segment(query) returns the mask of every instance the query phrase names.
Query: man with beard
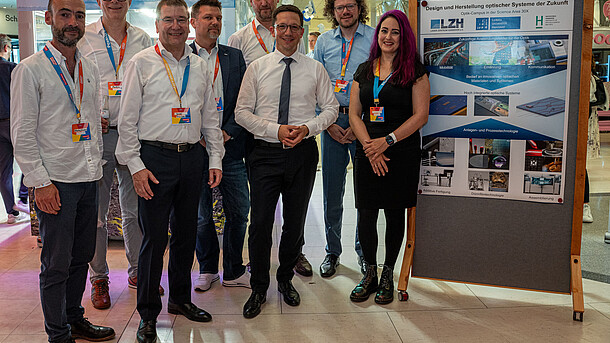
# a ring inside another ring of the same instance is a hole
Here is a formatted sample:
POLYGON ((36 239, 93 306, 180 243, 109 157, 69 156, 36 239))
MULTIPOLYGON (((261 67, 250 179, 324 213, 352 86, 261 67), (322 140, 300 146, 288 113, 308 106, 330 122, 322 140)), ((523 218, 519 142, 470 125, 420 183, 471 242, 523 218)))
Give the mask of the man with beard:
POLYGON ((138 211, 143 237, 139 258, 137 298, 137 309, 141 318, 137 334, 137 342, 157 342, 156 320, 162 308, 159 288, 163 267, 163 257, 168 243, 168 222, 171 226, 168 269, 169 285, 168 313, 184 315, 189 320, 201 322, 211 321, 211 315, 191 302, 191 268, 194 257, 196 239, 198 206, 204 168, 204 152, 199 140, 204 137, 209 158, 208 187, 216 187, 221 181, 224 150, 218 115, 212 94, 211 80, 207 77, 207 64, 192 52, 186 41, 189 31, 189 13, 185 0, 161 0, 156 8, 157 18, 155 23, 159 38, 158 43, 136 54, 126 66, 123 92, 119 115, 119 137, 116 153, 119 163, 127 165, 132 175, 135 190, 139 196, 138 211))
MULTIPOLYGON (((247 67, 255 60, 259 58, 275 51, 276 45, 274 32, 272 15, 278 3, 278 0, 250 0, 250 3, 255 13, 255 19, 251 22, 230 36, 228 40, 228 45, 242 51, 247 67)), ((313 274, 311 265, 303 253, 300 253, 294 270, 298 273, 304 276, 310 276, 313 274)), ((304 45, 299 40, 298 49, 299 52, 305 54, 304 45)))
MULTIPOLYGON (((349 126, 349 115, 348 117, 350 88, 354 73, 359 65, 367 60, 375 29, 365 24, 368 11, 364 0, 326 0, 324 11, 326 18, 333 23, 334 29, 324 33, 318 38, 314 52, 314 58, 323 64, 329 75, 334 88, 334 93, 340 105, 337 121, 321 134, 324 215, 326 236, 326 256, 320 267, 320 273, 322 277, 329 277, 334 275, 339 264, 339 257, 342 251, 341 238, 343 210, 343 198, 345 190, 346 169, 351 157, 353 163, 356 149, 355 136, 349 126)), ((363 274, 365 269, 363 257, 356 230, 355 248, 359 258, 359 263, 363 274)))
MULTIPOLYGON (((222 18, 221 3, 217 0, 201 0, 193 5, 191 22, 196 34, 195 42, 190 45, 194 52, 206 61, 208 77, 211 82, 224 139, 226 153, 222 161, 223 177, 219 187, 223 197, 223 205, 226 218, 223 236, 223 270, 222 285, 228 287, 243 287, 250 288, 250 273, 243 264, 242 253, 250 205, 246 167, 244 162, 245 146, 248 133, 240 126, 235 123, 234 111, 242 79, 246 68, 244 59, 240 50, 217 43, 221 30, 222 18)), ((196 252, 201 274, 195 283, 195 291, 208 291, 213 282, 219 280, 218 268, 220 249, 215 225, 212 216, 212 191, 206 181, 201 190, 197 235, 196 252)), ((204 153, 205 168, 209 163, 209 157, 204 153)), ((204 181, 209 177, 204 171, 204 181)))
POLYGON ((97 341, 112 339, 116 334, 112 328, 93 325, 83 316, 84 312, 81 302, 87 276, 87 265, 94 255, 97 212, 97 182, 102 176, 101 156, 102 152, 102 134, 99 113, 99 77, 97 69, 91 61, 83 57, 76 46, 85 29, 85 3, 81 0, 54 0, 49 2, 48 9, 45 13, 45 22, 52 27, 52 40, 46 43, 44 49, 25 59, 14 69, 11 89, 11 129, 16 159, 25 176, 24 183, 30 187, 35 187, 35 207, 39 220, 43 245, 41 253, 40 293, 46 331, 50 342, 74 342, 75 338, 97 341))
POLYGON ((278 288, 286 304, 297 307, 300 303, 300 296, 292 284, 293 270, 303 245, 304 227, 309 202, 313 187, 318 159, 318 153, 315 136, 336 120, 338 104, 334 96, 328 75, 321 64, 296 50, 303 33, 303 13, 294 5, 284 5, 277 8, 272 16, 277 34, 277 51, 254 61, 245 73, 235 113, 236 122, 255 135, 254 146, 247 159, 251 191, 251 222, 249 230, 249 254, 251 265, 251 295, 243 309, 244 318, 253 318, 261 312, 261 306, 266 300, 266 293, 270 283, 269 269, 275 208, 281 193, 283 208, 283 222, 278 256, 280 264, 276 276, 278 288), (318 116, 315 112, 316 104, 322 110, 318 116))
MULTIPOLYGON (((137 195, 134 190, 131 175, 127 167, 116 163, 115 151, 118 138, 117 123, 125 65, 134 55, 151 45, 150 37, 141 29, 127 23, 126 15, 132 0, 122 2, 97 0, 103 14, 99 20, 87 26, 84 37, 78 44, 81 53, 95 63, 99 70, 104 107, 108 112, 108 118, 102 118, 104 129, 103 176, 99 184, 99 196, 96 251, 90 265, 91 300, 95 309, 105 309, 110 307, 109 285, 109 271, 106 259, 108 243, 107 218, 110 200, 110 190, 113 183, 115 169, 117 173, 121 212, 123 237, 128 264, 128 287, 137 288, 138 256, 142 239, 142 234, 137 219, 137 195)), ((162 287, 159 292, 164 293, 162 287)))

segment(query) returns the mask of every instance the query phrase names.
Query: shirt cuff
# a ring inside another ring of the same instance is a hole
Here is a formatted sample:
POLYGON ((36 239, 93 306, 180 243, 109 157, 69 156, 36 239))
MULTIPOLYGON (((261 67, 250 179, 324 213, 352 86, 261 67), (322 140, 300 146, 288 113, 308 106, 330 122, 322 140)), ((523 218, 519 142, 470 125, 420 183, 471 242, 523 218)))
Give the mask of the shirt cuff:
POLYGON ((279 129, 281 125, 276 123, 269 123, 267 126, 266 132, 265 136, 271 138, 275 139, 279 141, 278 134, 279 129))
POLYGON ((217 155, 213 155, 209 157, 209 169, 217 169, 222 171, 222 159, 217 155))
POLYGON ((140 157, 135 157, 137 158, 134 158, 127 163, 127 165, 130 171, 131 175, 132 175, 146 168, 143 162, 140 157))
POLYGON ((40 167, 35 170, 25 175, 24 180, 24 185, 28 187, 34 187, 49 183, 51 182, 50 178, 47 171, 45 167, 40 167))

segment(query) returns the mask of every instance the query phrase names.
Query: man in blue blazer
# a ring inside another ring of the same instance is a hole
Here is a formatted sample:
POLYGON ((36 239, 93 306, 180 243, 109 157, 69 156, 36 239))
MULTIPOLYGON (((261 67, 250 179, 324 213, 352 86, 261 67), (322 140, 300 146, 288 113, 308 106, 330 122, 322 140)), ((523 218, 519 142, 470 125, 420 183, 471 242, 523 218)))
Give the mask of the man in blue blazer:
MULTIPOLYGON (((250 204, 246 169, 244 158, 249 133, 235 122, 234 111, 241 83, 246 67, 241 50, 216 43, 221 31, 222 10, 219 0, 200 0, 191 7, 191 24, 195 30, 196 39, 191 45, 192 50, 207 62, 209 79, 213 86, 213 93, 220 116, 220 125, 223 133, 226 153, 222 161, 223 175, 219 188, 223 198, 223 206, 226 217, 223 238, 223 272, 222 285, 229 287, 243 287, 250 288, 250 273, 243 264, 242 253, 250 204)), ((200 275, 194 284, 195 290, 204 292, 210 289, 213 282, 219 280, 218 268, 220 251, 212 213, 212 191, 205 181, 200 197, 196 253, 200 268, 200 275)), ((204 181, 208 180, 207 170, 204 175, 204 181)), ((203 138, 201 143, 205 146, 203 138)))

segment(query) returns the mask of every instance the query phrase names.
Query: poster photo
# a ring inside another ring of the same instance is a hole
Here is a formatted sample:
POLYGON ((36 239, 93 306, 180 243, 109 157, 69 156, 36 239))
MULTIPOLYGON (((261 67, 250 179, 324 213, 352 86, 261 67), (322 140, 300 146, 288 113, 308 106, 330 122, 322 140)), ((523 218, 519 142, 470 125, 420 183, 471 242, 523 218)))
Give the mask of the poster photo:
POLYGON ((564 189, 560 186, 563 175, 562 162, 565 156, 564 142, 567 135, 568 86, 570 79, 570 57, 573 40, 571 36, 573 1, 506 2, 477 0, 468 2, 430 0, 420 7, 420 27, 419 46, 422 61, 430 73, 431 94, 429 120, 422 130, 422 170, 419 190, 421 194, 433 194, 457 196, 489 197, 555 203, 562 203, 564 189))

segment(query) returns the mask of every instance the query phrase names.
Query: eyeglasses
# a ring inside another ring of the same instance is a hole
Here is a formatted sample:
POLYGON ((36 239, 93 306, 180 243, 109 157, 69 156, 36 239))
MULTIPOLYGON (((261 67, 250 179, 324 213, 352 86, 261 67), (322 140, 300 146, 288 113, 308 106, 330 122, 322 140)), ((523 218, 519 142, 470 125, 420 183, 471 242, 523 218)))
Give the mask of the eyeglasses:
POLYGON ((291 31, 291 32, 295 33, 302 29, 302 26, 296 25, 278 24, 274 27, 278 30, 276 31, 285 32, 289 27, 291 31))
POLYGON ((346 9, 350 12, 354 11, 356 9, 357 5, 358 4, 349 4, 347 5, 337 6, 334 8, 336 12, 340 13, 342 12, 346 9))
POLYGON ((167 25, 171 25, 176 21, 177 21, 179 25, 185 25, 188 23, 188 19, 183 17, 177 18, 165 17, 161 19, 160 19, 163 23, 167 25))

